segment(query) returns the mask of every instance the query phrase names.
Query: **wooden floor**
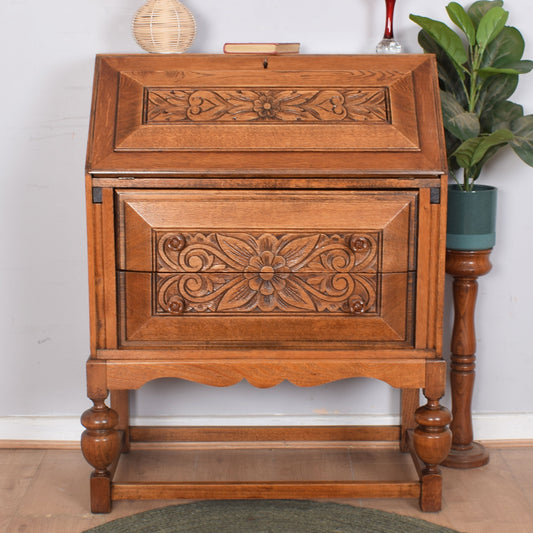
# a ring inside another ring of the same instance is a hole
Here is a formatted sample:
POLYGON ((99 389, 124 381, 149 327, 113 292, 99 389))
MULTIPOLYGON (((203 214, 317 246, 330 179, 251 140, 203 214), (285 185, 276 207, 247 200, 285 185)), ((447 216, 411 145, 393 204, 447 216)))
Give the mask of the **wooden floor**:
MULTIPOLYGON (((117 475, 124 479, 154 479, 154 474, 160 481, 181 473, 181 479, 255 479, 259 478, 282 479, 359 479, 380 477, 384 479, 414 479, 410 458, 388 447, 375 448, 349 448, 331 445, 320 449, 308 447, 296 450, 292 446, 282 445, 278 448, 257 447, 238 450, 188 449, 157 450, 153 449, 134 450, 122 459, 117 475)), ((115 502, 111 515, 92 515, 89 511, 88 477, 90 469, 78 450, 0 449, 0 531, 8 533, 76 533, 116 518, 177 502, 158 501, 146 502, 115 502)), ((533 446, 490 448, 491 460, 488 466, 467 471, 444 469, 444 487, 443 510, 439 513, 420 513, 415 500, 338 500, 353 505, 370 507, 417 517, 467 533, 531 533, 533 529, 533 446)))

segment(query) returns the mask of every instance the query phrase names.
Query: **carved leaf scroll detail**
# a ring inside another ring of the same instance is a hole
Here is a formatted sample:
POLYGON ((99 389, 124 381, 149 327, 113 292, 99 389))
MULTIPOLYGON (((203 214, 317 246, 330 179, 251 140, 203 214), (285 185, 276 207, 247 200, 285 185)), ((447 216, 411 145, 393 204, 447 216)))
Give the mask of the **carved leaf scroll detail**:
POLYGON ((328 273, 316 273, 293 275, 281 273, 266 278, 260 273, 233 274, 229 273, 212 274, 196 273, 182 273, 178 274, 160 273, 154 275, 154 287, 156 295, 156 304, 155 315, 177 315, 195 313, 310 313, 373 314, 377 313, 378 274, 328 273))
POLYGON ((377 272, 380 236, 380 232, 334 233, 295 233, 213 232, 166 232, 156 231, 154 237, 155 255, 157 262, 155 270, 167 270, 187 272, 258 272, 271 269, 277 272, 377 272))
POLYGON ((234 123, 265 122, 338 122, 343 121, 373 123, 384 123, 389 121, 388 102, 388 91, 386 87, 365 87, 345 89, 275 89, 271 88, 257 89, 162 89, 150 88, 146 90, 144 105, 144 123, 151 124, 181 122, 230 122, 234 123))
POLYGON ((380 232, 326 234, 320 233, 264 234, 242 233, 162 233, 156 233, 155 242, 157 250, 158 270, 172 270, 169 274, 161 273, 154 276, 156 314, 209 313, 277 312, 314 313, 318 312, 359 314, 377 312, 379 248, 380 232))

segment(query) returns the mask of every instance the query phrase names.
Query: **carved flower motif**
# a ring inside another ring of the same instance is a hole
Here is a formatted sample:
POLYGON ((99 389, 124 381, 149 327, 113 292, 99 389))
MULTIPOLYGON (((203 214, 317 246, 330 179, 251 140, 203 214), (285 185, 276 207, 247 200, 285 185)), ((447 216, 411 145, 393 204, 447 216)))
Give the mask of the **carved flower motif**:
POLYGON ((287 242, 272 235, 266 234, 258 238, 244 235, 240 238, 218 235, 220 247, 234 263, 241 266, 242 278, 226 291, 219 304, 219 310, 240 309, 244 307, 251 309, 258 308, 263 311, 271 311, 275 309, 296 308, 304 310, 314 310, 315 306, 303 283, 290 273, 297 271, 313 251, 319 236, 306 236, 287 242))
POLYGON ((259 93, 259 97, 254 101, 253 110, 262 118, 275 118, 277 114, 280 110, 280 100, 268 93, 259 93))
POLYGON ((245 277, 248 281, 250 289, 259 293, 264 296, 269 296, 284 289, 290 270, 287 266, 285 258, 274 254, 271 250, 266 250, 259 255, 251 258, 249 264, 245 270, 245 277))

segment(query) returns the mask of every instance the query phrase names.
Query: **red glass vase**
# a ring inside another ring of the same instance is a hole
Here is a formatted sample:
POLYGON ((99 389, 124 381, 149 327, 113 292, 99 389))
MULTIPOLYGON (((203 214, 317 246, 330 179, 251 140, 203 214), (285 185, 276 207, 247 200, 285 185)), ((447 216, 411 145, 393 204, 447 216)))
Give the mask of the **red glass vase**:
POLYGON ((384 35, 382 40, 377 44, 376 49, 377 53, 387 54, 400 53, 402 49, 401 45, 395 40, 393 32, 393 19, 396 0, 385 0, 386 8, 386 18, 384 35))

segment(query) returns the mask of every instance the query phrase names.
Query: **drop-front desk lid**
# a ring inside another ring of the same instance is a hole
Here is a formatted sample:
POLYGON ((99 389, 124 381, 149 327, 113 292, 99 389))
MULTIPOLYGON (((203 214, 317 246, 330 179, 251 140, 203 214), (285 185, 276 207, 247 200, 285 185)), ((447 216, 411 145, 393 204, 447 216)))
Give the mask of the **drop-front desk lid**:
POLYGON ((446 161, 435 58, 431 55, 309 55, 277 56, 187 55, 102 55, 97 57, 87 167, 93 175, 110 175, 129 173, 133 175, 232 175, 236 176, 271 175, 344 175, 435 176, 445 172, 446 161))

